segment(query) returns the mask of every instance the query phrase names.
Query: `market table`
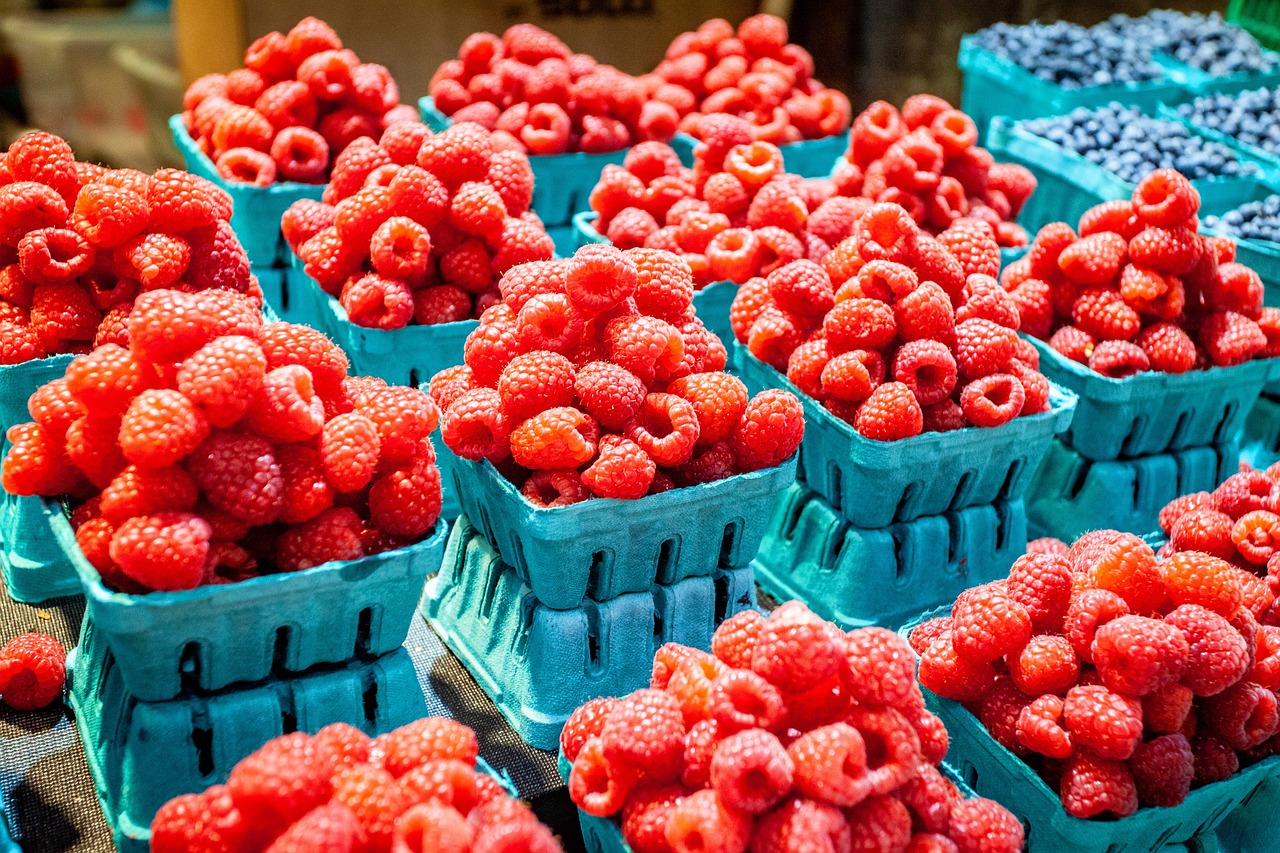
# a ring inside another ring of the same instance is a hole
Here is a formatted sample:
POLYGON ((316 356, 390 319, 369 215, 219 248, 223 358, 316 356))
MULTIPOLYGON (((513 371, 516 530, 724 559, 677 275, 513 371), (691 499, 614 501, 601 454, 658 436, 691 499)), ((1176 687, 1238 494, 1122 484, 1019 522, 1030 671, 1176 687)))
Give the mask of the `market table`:
MULTIPOLYGON (((0 705, 0 790, 24 853, 109 853, 115 849, 94 792, 94 786, 69 706, 61 702, 41 711, 24 713, 0 705)), ((454 717, 477 730, 481 754, 494 768, 507 773, 522 797, 530 802, 540 819, 560 835, 567 853, 583 850, 576 815, 557 770, 555 754, 536 750, 523 743, 453 654, 443 644, 419 616, 415 617, 406 642, 425 696, 428 714, 454 717)), ((0 642, 30 630, 51 634, 69 649, 77 642, 84 609, 82 597, 59 598, 36 607, 15 602, 5 594, 0 580, 0 642)))

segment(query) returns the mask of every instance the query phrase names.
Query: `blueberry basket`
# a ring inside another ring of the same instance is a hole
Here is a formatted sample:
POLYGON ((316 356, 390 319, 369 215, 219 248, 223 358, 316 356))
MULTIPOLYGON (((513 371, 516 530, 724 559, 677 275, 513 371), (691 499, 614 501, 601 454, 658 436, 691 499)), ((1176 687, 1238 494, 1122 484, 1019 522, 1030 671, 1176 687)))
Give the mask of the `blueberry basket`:
POLYGON ((1280 377, 1280 359, 1261 359, 1230 367, 1217 367, 1178 374, 1150 371, 1119 379, 1104 376, 1077 362, 1068 359, 1039 339, 1028 338, 1040 353, 1040 370, 1054 383, 1069 389, 1079 398, 1074 419, 1062 440, 1087 459, 1103 460, 1138 457, 1186 448, 1229 442, 1239 437, 1248 413, 1269 380, 1280 377))
MULTIPOLYGON (((1028 132, 1021 123, 995 117, 990 123, 987 146, 998 161, 1016 163, 1029 169, 1037 179, 1037 188, 1019 213, 1018 222, 1032 234, 1050 222, 1065 221, 1074 225, 1088 209, 1105 201, 1131 198, 1136 187, 1077 153, 1066 149, 1049 140, 1028 132)), ((1201 197, 1201 214, 1221 214, 1250 201, 1264 198, 1269 192, 1258 178, 1250 176, 1224 176, 1193 181, 1201 197)), ((1273 171, 1267 160, 1239 151, 1239 159, 1258 165, 1260 175, 1273 171)), ((1203 136, 1198 128, 1192 131, 1203 136)))
POLYGON ((757 554, 775 496, 795 480, 796 458, 774 467, 632 500, 594 499, 565 507, 541 508, 529 503, 514 485, 487 461, 479 463, 454 457, 453 472, 463 512, 543 606, 557 611, 578 608, 587 599, 602 602, 627 593, 643 593, 656 584, 665 585, 747 566, 757 554))
POLYGON ((1256 468, 1263 469, 1280 460, 1280 399, 1269 392, 1264 392, 1250 411, 1245 423, 1241 445, 1241 461, 1246 462, 1256 468))
MULTIPOLYGON (((730 320, 730 308, 739 286, 733 281, 720 281, 711 283, 694 293, 693 302, 695 312, 706 328, 718 336, 727 348, 731 348, 734 337, 730 320)), ((588 210, 575 214, 573 218, 574 239, 573 250, 592 243, 609 243, 608 239, 593 227, 598 215, 594 211, 588 210)))
POLYGON ((798 482, 783 492, 775 505, 765 537, 753 566, 760 587, 777 601, 800 599, 820 616, 848 630, 873 624, 894 629, 923 610, 953 599, 967 588, 1005 577, 1014 561, 1026 551, 1027 517, 1021 500, 967 508, 892 524, 882 529, 868 530, 852 526, 819 495, 798 482))
POLYGON ((345 722, 375 736, 427 715, 426 703, 409 652, 402 648, 368 662, 355 661, 257 685, 154 702, 138 700, 125 686, 120 663, 93 625, 86 624, 78 647, 69 655, 70 702, 101 807, 118 848, 125 853, 144 853, 149 849, 150 824, 158 808, 177 795, 197 792, 225 781, 234 765, 273 738, 292 731, 314 732, 330 723, 345 722))
MULTIPOLYGON (((1152 51, 1152 60, 1161 66, 1169 80, 1177 84, 1192 97, 1215 93, 1233 93, 1250 89, 1280 85, 1280 70, 1265 72, 1247 72, 1228 75, 1214 75, 1180 61, 1174 56, 1158 51, 1152 51)), ((1280 56, 1271 50, 1265 50, 1273 62, 1280 61, 1280 56)))
MULTIPOLYGON (((607 164, 621 165, 630 148, 625 148, 617 151, 602 153, 572 152, 553 155, 529 155, 534 177, 534 189, 532 209, 544 223, 560 254, 568 254, 573 242, 572 221, 573 213, 588 208, 588 198, 607 164)), ((427 96, 419 99, 419 110, 425 123, 436 132, 449 126, 451 120, 436 109, 433 98, 427 96)))
POLYGON ((1226 19, 1238 24, 1253 35, 1264 47, 1274 50, 1280 50, 1280 7, 1272 0, 1229 0, 1225 15, 1226 19))
MULTIPOLYGON (((40 498, 15 496, 0 490, 0 565, 8 595, 16 601, 34 603, 79 592, 79 582, 61 550, 49 538, 40 498)), ((8 451, 9 444, 5 434, 10 426, 29 421, 28 399, 39 387, 63 375, 73 356, 59 355, 14 365, 0 366, 0 458, 8 451)))
POLYGON ((708 649, 715 626, 726 617, 756 604, 751 569, 718 570, 711 576, 689 578, 670 584, 656 584, 642 592, 626 593, 604 602, 587 600, 573 610, 553 610, 543 605, 464 515, 455 522, 440 573, 428 582, 421 606, 424 617, 471 673, 524 741, 537 748, 555 750, 563 725, 575 709, 593 697, 608 695, 621 696, 648 685, 653 655, 665 641, 708 649))
POLYGON ((958 65, 963 75, 961 109, 972 118, 978 128, 981 139, 986 139, 989 121, 998 116, 1022 119, 1066 114, 1076 107, 1096 107, 1114 101, 1139 107, 1152 114, 1161 103, 1177 103, 1187 99, 1188 94, 1180 85, 1168 79, 1101 85, 1070 90, 1038 77, 1011 60, 979 46, 973 34, 961 37, 958 65))
MULTIPOLYGON (((849 131, 847 129, 839 133, 823 137, 781 144, 777 146, 782 154, 785 172, 807 178, 825 178, 831 173, 833 165, 842 157, 849 147, 849 131)), ((694 163, 694 149, 700 141, 687 133, 679 133, 669 142, 684 165, 691 167, 694 163)))
POLYGON ((61 504, 45 501, 47 523, 75 569, 86 598, 85 625, 92 625, 112 651, 125 688, 140 701, 165 701, 187 690, 218 690, 239 682, 261 681, 275 673, 297 673, 314 666, 386 654, 404 643, 425 579, 439 567, 448 528, 442 519, 425 540, 407 547, 351 561, 335 561, 302 571, 261 576, 233 584, 133 595, 110 591, 80 552, 61 504))
POLYGON ((182 155, 187 170, 216 184, 228 193, 233 201, 232 226, 254 267, 282 267, 287 265, 291 252, 281 232, 281 220, 285 211, 296 201, 303 199, 320 199, 326 185, 283 182, 264 187, 226 180, 220 176, 214 163, 197 145, 188 132, 181 115, 173 115, 169 122, 174 141, 182 155))
POLYGON ((1026 504, 1030 537, 1051 536, 1070 542, 1086 531, 1101 528, 1112 528, 1143 535, 1159 531, 1158 513, 1169 502, 1182 494, 1213 489, 1238 469, 1239 447, 1236 443, 1201 446, 1125 460, 1091 460, 1060 442, 1053 442, 1027 491, 1026 504))
MULTIPOLYGON (((997 742, 977 719, 958 702, 939 697, 925 689, 927 707, 942 719, 951 738, 946 761, 978 795, 997 800, 1017 816, 1027 829, 1026 846, 1027 853, 1074 850, 1114 853, 1166 853, 1171 845, 1181 845, 1191 850, 1216 851, 1215 830, 1231 811, 1246 802, 1263 783, 1280 772, 1280 757, 1273 757, 1246 768, 1226 780, 1193 790, 1181 805, 1165 808, 1146 807, 1131 816, 1114 820, 1086 820, 1067 815, 1057 794, 1023 761, 997 742)), ((949 614, 950 606, 919 616, 918 622, 949 614)), ((903 628, 904 636, 914 626, 903 628)))
POLYGON ((1000 427, 986 429, 972 428, 943 433, 927 433, 900 441, 880 442, 865 438, 798 389, 778 371, 755 358, 743 345, 737 344, 734 360, 751 392, 778 387, 796 395, 802 401, 806 425, 797 475, 851 523, 866 530, 886 527, 892 523, 1000 501, 1019 500, 1054 435, 1065 430, 1071 422, 1076 396, 1055 386, 1051 389, 1050 412, 1018 418, 1000 427))

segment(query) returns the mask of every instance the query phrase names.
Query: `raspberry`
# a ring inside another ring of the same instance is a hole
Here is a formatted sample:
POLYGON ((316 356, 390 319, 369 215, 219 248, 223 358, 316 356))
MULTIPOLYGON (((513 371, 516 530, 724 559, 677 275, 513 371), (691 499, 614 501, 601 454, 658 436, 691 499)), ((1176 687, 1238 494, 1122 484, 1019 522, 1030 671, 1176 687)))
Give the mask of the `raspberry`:
POLYGON ((1151 369, 1150 359, 1142 348, 1126 341, 1106 340, 1096 345, 1088 360, 1088 366, 1097 373, 1115 379, 1120 379, 1151 369))
POLYGON ((611 360, 635 375, 647 385, 670 378, 672 374, 680 365, 684 356, 684 344, 678 329, 666 322, 644 315, 636 315, 612 320, 606 328, 605 343, 611 360))
POLYGON ((945 636, 950 637, 952 626, 950 616, 930 619, 917 625, 913 628, 909 637, 909 643, 917 655, 922 655, 932 642, 945 636))
POLYGON ((85 414, 84 408, 71 393, 65 378, 60 378, 43 385, 34 392, 28 400, 28 410, 33 419, 42 427, 48 436, 62 439, 73 422, 85 414))
POLYGON ((1117 534, 1109 541, 1100 545, 1088 560, 1078 560, 1077 567, 1086 570, 1095 587, 1113 592, 1123 599, 1132 611, 1141 612, 1155 609, 1164 602, 1165 592, 1161 584, 1160 570, 1156 564, 1155 555, 1150 546, 1132 534, 1117 534))
POLYGON ((1200 205, 1199 193, 1185 176, 1173 169, 1157 169, 1145 177, 1135 188, 1132 199, 1135 212, 1139 219, 1149 225, 1168 227, 1176 225, 1195 215, 1200 205))
POLYGON ((127 321, 130 348, 135 356, 158 363, 177 361, 184 359, 209 341, 211 319, 202 309, 199 298, 195 295, 172 290, 159 290, 144 293, 139 296, 127 321))
POLYGON ((1007 592, 1010 598, 1025 608, 1031 620, 1033 631, 1059 632, 1071 601, 1072 582, 1070 566, 1064 558, 1048 554, 1034 554, 1029 551, 1027 555, 1017 559, 1011 569, 1007 581, 1007 592))
POLYGON ((1235 749, 1242 750, 1257 746, 1272 736, 1280 725, 1280 714, 1275 693, 1252 682, 1242 681, 1203 701, 1200 720, 1208 731, 1219 736, 1235 749))
POLYGON ((26 181, 20 181, 0 187, 0 242, 15 247, 28 232, 47 227, 62 227, 68 222, 68 205, 54 189, 43 184, 26 181))
POLYGON ((1117 291, 1105 289, 1085 289, 1072 306, 1072 319, 1076 326, 1096 338, 1106 341, 1125 341, 1133 339, 1140 331, 1141 319, 1136 311, 1128 305, 1117 291))
POLYGON ((1061 785, 1061 797, 1063 805, 1069 815, 1081 818, 1090 818, 1109 813, 1116 817, 1125 817, 1137 810, 1138 797, 1133 776, 1123 763, 1103 758, 1088 750, 1080 750, 1069 759, 1063 770, 1061 785))
POLYGON ((66 674, 65 660, 67 655, 61 644, 53 637, 38 633, 25 633, 9 641, 0 651, 0 697, 10 707, 19 711, 30 711, 48 706, 61 696, 66 674))
POLYGON ((147 224, 149 212, 145 199, 133 191, 104 184, 93 183, 83 188, 76 198, 71 224, 76 231, 93 245, 103 249, 120 245, 143 230, 147 224))
POLYGON ((600 697, 588 701, 573 712, 562 730, 560 738, 561 748, 567 760, 574 762, 582 747, 589 738, 599 736, 609 716, 619 704, 619 700, 613 697, 600 697))
POLYGON ((150 844, 155 853, 187 853, 193 849, 209 853, 231 853, 240 849, 246 833, 244 819, 226 788, 221 785, 214 785, 203 792, 178 796, 161 806, 152 820, 150 844))
POLYGON ((261 390, 253 400, 245 418, 245 423, 259 435, 277 441, 301 441, 317 435, 325 423, 324 404, 318 393, 309 370, 301 365, 289 364, 269 371, 264 378, 261 390))
POLYGON ((914 661, 908 644, 895 633, 882 628, 868 627, 851 631, 846 635, 845 659, 853 678, 849 685, 849 693, 854 700, 864 705, 900 707, 914 695, 918 695, 914 672, 914 661))
POLYGON ((1160 564, 1160 572, 1170 600, 1176 605, 1196 604, 1223 615, 1233 614, 1241 604, 1241 592, 1232 572, 1232 566, 1224 560, 1207 554, 1192 552, 1179 552, 1160 564))
POLYGON ((150 211, 150 225, 153 229, 175 234, 180 234, 198 227, 216 224, 218 220, 230 220, 231 200, 225 192, 207 180, 183 171, 174 169, 160 169, 148 180, 146 200, 150 211))
POLYGON ((811 845, 817 845, 817 849, 843 850, 849 848, 851 841, 850 831, 843 815, 839 810, 826 803, 803 798, 793 798, 786 801, 760 819, 752 836, 752 847, 764 853, 780 853, 804 849, 811 845))
POLYGON ((1136 341, 1146 354, 1153 369, 1171 373, 1182 373, 1194 368, 1196 359, 1196 350, 1191 338, 1178 326, 1172 323, 1156 323, 1142 330, 1136 341))
POLYGON ((1002 372, 1017 352, 1017 337, 1015 332, 986 319, 971 319, 956 325, 956 360, 962 374, 971 380, 1002 372))
POLYGON ((787 391, 767 390, 750 399, 737 424, 728 438, 737 465, 746 472, 780 465, 797 451, 803 436, 804 423, 803 410, 799 401, 787 391))
POLYGON ((1181 630, 1191 648, 1182 682, 1200 696, 1210 696, 1220 693, 1241 679, 1249 667, 1247 642, 1225 618, 1201 606, 1194 604, 1183 604, 1165 615, 1164 621, 1181 630))
POLYGON ((1049 338, 1053 323, 1053 305, 1051 299, 1051 285, 1039 279, 1029 278, 1008 290, 1008 296, 1018 314, 1020 330, 1026 334, 1044 339, 1049 338))
POLYGON ((1017 743, 1028 751, 1053 758, 1067 758, 1073 751, 1072 736, 1062 726, 1064 702, 1060 695, 1044 694, 1020 709, 1015 726, 1017 743))
POLYGON ((627 424, 625 430, 627 437, 636 443, 659 465, 670 467, 681 465, 689 460, 699 436, 699 421, 696 410, 692 403, 673 394, 648 394, 636 414, 627 424))
MULTIPOLYGON (((729 732, 752 728, 771 728, 781 720, 785 712, 782 695, 775 687, 755 672, 743 670, 727 670, 713 680, 708 699, 708 710, 724 732, 729 732)), ((761 654, 759 646, 753 660, 761 654)))
POLYGON ((328 804, 316 808, 300 818, 274 840, 268 849, 273 853, 302 853, 306 851, 332 849, 349 849, 360 840, 367 837, 359 822, 349 809, 340 804, 328 804))
POLYGON ((144 390, 131 402, 122 419, 119 436, 121 451, 130 462, 148 467, 159 468, 174 464, 189 454, 208 436, 210 427, 204 416, 187 397, 175 390, 144 390))
MULTIPOLYGON (((3 466, 3 488, 11 494, 53 496, 66 492, 72 492, 82 485, 76 472, 67 461, 76 466, 76 457, 68 451, 68 460, 63 459, 55 442, 39 424, 19 424, 9 428, 6 437, 12 446, 6 455, 3 466)), ((68 443, 74 445, 75 433, 73 429, 68 443)))
POLYGON ((744 610, 724 620, 713 633, 712 642, 712 651, 719 660, 734 668, 749 668, 756 644, 765 621, 758 611, 744 610))
POLYGON ((1097 630, 1110 621, 1129 614, 1129 609, 1124 599, 1115 593, 1099 589, 1088 589, 1073 598, 1063 623, 1063 631, 1082 661, 1093 663, 1092 649, 1097 630))
POLYGON ((958 219, 937 237, 938 242, 953 255, 960 264, 966 276, 980 274, 994 277, 999 275, 1000 263, 999 247, 992 228, 976 219, 958 219))
POLYGON ((801 603, 786 603, 773 612, 760 630, 752 658, 752 667, 754 671, 779 687, 790 692, 799 692, 813 687, 836 672, 843 653, 841 638, 836 630, 801 603), (801 648, 807 651, 803 661, 792 657, 792 653, 801 648))
POLYGON ((277 518, 281 510, 284 486, 280 467, 274 456, 269 442, 259 437, 234 433, 216 432, 193 451, 186 464, 205 498, 217 509, 250 524, 257 525, 269 523, 277 518))
POLYGON ((352 412, 336 416, 323 425, 319 438, 319 449, 326 478, 330 485, 340 492, 357 492, 370 482, 378 465, 381 445, 377 425, 369 418, 362 414, 352 412))
POLYGON ((1113 281, 1120 272, 1126 257, 1127 244, 1122 236, 1109 232, 1103 232, 1081 238, 1061 251, 1058 257, 1058 268, 1071 280, 1087 286, 1103 286, 1113 281))
POLYGON ((1197 787, 1217 781, 1221 781, 1233 775, 1239 770, 1240 764, 1236 751, 1224 740, 1216 735, 1202 733, 1195 735, 1191 741, 1194 763, 1193 785, 1197 787))
POLYGON ((1021 326, 1017 307, 1013 300, 993 277, 984 275, 969 275, 961 295, 962 301, 956 312, 957 322, 979 317, 987 319, 1007 328, 1017 329, 1021 326))
POLYGON ((858 221, 855 231, 858 253, 865 261, 884 260, 907 263, 918 250, 918 229, 905 210, 896 204, 880 203, 870 207, 858 221))
POLYGON ((635 264, 637 272, 636 286, 634 292, 637 307, 641 312, 675 323, 683 316, 690 306, 694 290, 694 284, 692 272, 684 260, 669 253, 650 249, 632 249, 625 252, 626 257, 635 264))
POLYGON ((698 421, 698 444, 704 446, 718 442, 728 437, 739 424, 748 405, 748 397, 745 386, 735 377, 719 371, 693 374, 673 381, 668 386, 668 392, 689 401, 693 405, 698 421))
POLYGON ((757 729, 751 729, 729 736, 717 746, 711 762, 711 785, 723 804, 729 808, 753 814, 763 813, 778 803, 791 790, 794 768, 791 756, 773 734, 757 729))
POLYGON ((910 813, 900 800, 892 796, 882 795, 869 798, 853 808, 846 814, 853 842, 853 850, 905 850, 911 835, 911 820, 910 813))
POLYGON ((1079 675, 1079 663, 1069 641, 1062 636, 1033 636, 1020 652, 1010 656, 1008 662, 1011 676, 1021 693, 1033 696, 1045 693, 1062 693, 1077 682, 1079 675))
POLYGON ((447 283, 456 285, 469 292, 480 293, 491 288, 494 280, 493 262, 485 243, 478 239, 461 238, 457 244, 443 251, 440 261, 440 276, 447 283))
POLYGON ((1102 758, 1117 760, 1127 759, 1141 741, 1142 728, 1141 705, 1135 700, 1110 691, 1102 686, 1075 686, 1068 691, 1064 704, 1064 721, 1077 747, 1086 747, 1102 758))
MULTIPOLYGON (((379 474, 372 484, 369 496, 370 521, 384 531, 395 536, 414 538, 424 535, 433 528, 440 514, 442 501, 440 475, 433 458, 419 457, 415 460, 403 462, 400 467, 379 474)), ((424 437, 423 443, 430 446, 424 437)))
POLYGON ((425 280, 428 272, 428 261, 431 248, 430 235, 424 227, 408 217, 393 216, 377 227, 370 241, 370 259, 375 271, 385 277, 398 279, 408 282, 420 282, 425 280))
POLYGON ((501 412, 501 400, 497 391, 489 388, 478 388, 464 393, 451 403, 444 413, 441 424, 442 438, 450 449, 461 457, 478 461, 484 459, 499 461, 507 456, 509 450, 508 437, 510 428, 501 412))
POLYGON ((1213 505, 1218 509, 1236 519, 1251 511, 1272 509, 1272 479, 1265 473, 1249 470, 1238 473, 1227 478, 1212 494, 1213 505))
POLYGON ((1163 807, 1175 806, 1182 802, 1189 792, 1194 774, 1194 757, 1190 744, 1182 734, 1166 734, 1138 746, 1129 764, 1137 789, 1139 800, 1143 805, 1163 807))
POLYGON ((130 466, 125 468, 101 493, 101 516, 117 526, 135 516, 150 515, 166 510, 191 511, 196 506, 198 495, 196 484, 184 468, 175 466, 159 469, 130 466))
POLYGON ((45 348, 34 331, 24 324, 5 321, 0 321, 0 364, 17 364, 45 357, 45 348))
POLYGON ((966 799, 958 799, 951 806, 947 833, 960 853, 1015 853, 1023 849, 1024 839, 1023 826, 1016 817, 1003 806, 992 800, 975 797, 966 799))
POLYGON ((1181 730, 1191 712, 1194 695, 1190 688, 1179 683, 1147 695, 1142 699, 1144 724, 1150 732, 1173 733, 1181 730))
POLYGON ((956 652, 951 635, 947 633, 935 640, 921 655, 919 677, 921 685, 942 696, 960 701, 974 701, 980 699, 990 687, 996 674, 990 664, 963 657, 956 652))
POLYGON ((882 350, 892 342, 896 333, 895 311, 889 306, 875 299, 856 298, 846 300, 835 305, 823 319, 823 329, 826 333, 828 352, 834 355, 854 350, 882 350))
MULTIPOLYGON (((119 450, 118 441, 120 420, 118 415, 97 416, 85 415, 70 426, 66 436, 66 457, 77 468, 97 487, 104 487, 128 464, 119 450)), ((65 486, 53 494, 72 491, 65 486)))
POLYGON ((589 461, 595 454, 600 429, 591 418, 574 407, 558 407, 545 410, 526 420, 510 432, 509 438, 512 457, 519 465, 536 470, 575 469, 589 461))
POLYGON ((91 303, 88 293, 74 283, 60 284, 42 284, 35 287, 30 314, 30 324, 46 350, 62 347, 68 342, 93 340, 102 315, 91 303))
POLYGON ((1189 648, 1185 637, 1177 628, 1159 620, 1138 616, 1122 616, 1107 623, 1096 632, 1092 650, 1094 660, 1104 684, 1111 689, 1129 696, 1141 697, 1177 683, 1185 668, 1189 648))
POLYGON ((1280 516, 1265 510, 1255 510, 1240 517, 1231 530, 1230 538, 1241 556, 1250 563, 1262 565, 1267 563, 1280 542, 1280 516))
POLYGON ((953 640, 956 652, 975 661, 991 661, 1017 651, 1025 645, 1030 638, 1031 624, 1026 610, 1003 593, 984 586, 968 591, 958 598, 953 608, 953 640))
POLYGON ((431 172, 448 186, 455 188, 468 181, 483 181, 489 172, 493 153, 493 147, 488 132, 479 125, 461 121, 453 125, 445 131, 425 139, 417 155, 417 165, 431 172))
POLYGON ((117 266, 121 272, 139 281, 144 291, 173 286, 187 270, 191 260, 190 245, 180 238, 158 233, 148 233, 135 238, 125 243, 119 250, 117 266))
POLYGON ((924 340, 935 340, 950 345, 955 343, 955 319, 950 299, 940 286, 930 281, 924 281, 913 291, 899 299, 893 309, 898 335, 903 341, 924 340))
POLYGON ((1026 398, 1022 383, 1015 377, 1008 374, 998 373, 981 377, 964 386, 961 395, 961 408, 968 421, 979 427, 993 427, 1005 424, 1017 417, 1023 410, 1026 398))
POLYGON ((899 382, 887 382, 875 388, 858 409, 854 426, 861 435, 877 441, 893 441, 918 435, 923 431, 923 413, 909 387, 899 382))
POLYGON ((133 518, 118 527, 111 541, 110 557, 128 577, 149 589, 166 590, 188 589, 197 586, 202 578, 212 530, 204 519, 190 513, 163 512, 153 515, 133 518))
POLYGON ((69 144, 58 136, 42 131, 25 133, 9 146, 6 162, 7 169, 14 181, 32 181, 44 184, 55 190, 69 203, 74 199, 79 189, 79 182, 76 176, 74 154, 69 144))
POLYGON ((398 818, 409 804, 407 793, 401 789, 392 775, 384 770, 365 765, 348 768, 333 777, 333 805, 345 807, 353 815, 368 844, 378 847, 389 846, 398 818))
POLYGON ((1212 364, 1220 366, 1238 365, 1255 357, 1265 349, 1267 343, 1265 335, 1253 320, 1231 311, 1211 313, 1202 323, 1197 337, 1199 342, 1204 348, 1212 364))
POLYGON ((652 782, 673 781, 679 773, 684 740, 684 725, 678 702, 673 696, 658 690, 647 689, 638 691, 621 700, 606 720, 600 735, 602 755, 608 762, 620 764, 652 782))
POLYGON ((428 717, 398 728, 375 739, 374 750, 381 750, 386 770, 398 778, 430 761, 452 759, 473 767, 479 750, 475 733, 464 725, 453 720, 439 717, 428 717))

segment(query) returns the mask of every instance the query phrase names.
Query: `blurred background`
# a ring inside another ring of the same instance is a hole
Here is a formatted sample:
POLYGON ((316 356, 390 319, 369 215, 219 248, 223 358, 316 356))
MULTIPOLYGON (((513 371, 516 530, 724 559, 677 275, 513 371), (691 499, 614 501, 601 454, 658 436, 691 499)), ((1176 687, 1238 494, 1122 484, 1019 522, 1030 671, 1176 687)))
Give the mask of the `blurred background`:
POLYGON ((756 11, 768 11, 790 20, 793 39, 814 53, 819 79, 848 93, 856 111, 878 97, 897 103, 916 92, 932 92, 959 103, 960 80, 955 61, 960 37, 997 21, 1066 20, 1089 25, 1116 13, 1139 15, 1157 7, 1191 11, 1222 11, 1225 0, 1073 0, 1061 3, 1044 0, 657 0, 416 0, 154 0, 130 3, 0 0, 0 143, 6 144, 26 127, 40 127, 65 137, 82 158, 148 170, 180 162, 165 122, 180 109, 184 83, 203 73, 231 70, 241 64, 243 50, 253 38, 274 29, 285 31, 307 14, 326 19, 361 57, 390 67, 408 104, 425 94, 431 74, 441 61, 455 57, 460 43, 469 33, 486 30, 498 33, 512 24, 528 20, 555 32, 572 47, 634 74, 653 68, 674 36, 715 15, 737 22, 756 11))

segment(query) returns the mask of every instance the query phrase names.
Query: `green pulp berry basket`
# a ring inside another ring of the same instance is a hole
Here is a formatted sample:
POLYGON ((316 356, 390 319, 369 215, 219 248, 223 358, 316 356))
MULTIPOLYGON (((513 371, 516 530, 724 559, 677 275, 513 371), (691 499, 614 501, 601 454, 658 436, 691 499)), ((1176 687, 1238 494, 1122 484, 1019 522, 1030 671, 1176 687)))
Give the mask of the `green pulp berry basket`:
POLYGON ((897 521, 1020 498, 1053 437, 1069 427, 1075 407, 1075 394, 1053 386, 1048 412, 1018 418, 1001 426, 987 429, 971 428, 943 433, 927 433, 900 441, 882 442, 865 438, 802 392, 782 374, 737 343, 734 361, 751 392, 777 387, 796 395, 803 404, 806 427, 800 453, 799 476, 852 524, 865 529, 881 529, 897 521))
POLYGON ((421 605, 423 616, 467 668, 523 740, 538 749, 555 750, 562 727, 575 709, 593 697, 621 696, 648 685, 654 652, 666 641, 709 650, 712 633, 721 620, 756 604, 751 569, 719 570, 712 576, 693 577, 669 584, 655 584, 643 592, 625 593, 603 602, 584 600, 579 608, 555 611, 543 605, 464 515, 455 522, 440 573, 429 581, 421 605))
POLYGON ((1280 50, 1280 5, 1271 0, 1229 0, 1225 15, 1226 19, 1238 24, 1252 34, 1264 47, 1274 50, 1280 50))
POLYGON ((189 690, 217 691, 236 683, 260 681, 278 672, 298 673, 314 666, 382 655, 404 643, 426 577, 439 568, 448 527, 442 519, 423 542, 353 561, 335 561, 297 572, 266 575, 235 583, 134 595, 110 591, 80 551, 61 503, 44 502, 49 527, 77 573, 86 599, 85 623, 91 623, 112 652, 125 689, 142 701, 165 701, 189 690))
POLYGON ((291 252, 281 232, 281 220, 285 211, 296 201, 303 199, 321 200, 325 184, 306 184, 294 182, 282 182, 263 187, 227 180, 220 175, 215 164, 198 146, 188 131, 180 114, 170 117, 170 127, 174 141, 182 155, 187 170, 216 184, 230 195, 233 202, 232 227, 244 248, 252 265, 256 267, 282 267, 287 265, 291 252))

